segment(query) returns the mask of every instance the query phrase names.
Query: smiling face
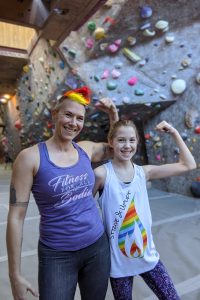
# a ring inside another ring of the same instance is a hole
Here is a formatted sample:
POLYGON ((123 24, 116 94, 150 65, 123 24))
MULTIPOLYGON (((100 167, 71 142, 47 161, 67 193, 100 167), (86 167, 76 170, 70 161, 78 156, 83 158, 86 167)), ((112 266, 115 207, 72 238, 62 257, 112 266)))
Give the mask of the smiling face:
POLYGON ((135 130, 132 126, 121 126, 116 129, 116 130, 111 140, 109 140, 110 145, 113 149, 114 153, 114 158, 120 160, 129 160, 133 157, 137 150, 138 141, 137 134, 135 130))
POLYGON ((55 123, 55 134, 63 141, 72 140, 80 133, 82 129, 84 124, 85 112, 85 108, 83 105, 76 102, 72 100, 66 98, 66 99, 62 101, 58 108, 53 110, 52 113, 53 119, 55 123))

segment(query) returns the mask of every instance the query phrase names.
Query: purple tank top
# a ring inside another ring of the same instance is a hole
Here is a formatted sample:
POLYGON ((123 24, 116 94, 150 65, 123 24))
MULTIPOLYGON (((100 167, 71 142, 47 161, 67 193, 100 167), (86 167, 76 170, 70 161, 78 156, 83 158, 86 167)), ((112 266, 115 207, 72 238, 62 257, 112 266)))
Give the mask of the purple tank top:
POLYGON ((89 158, 85 152, 75 143, 73 143, 79 155, 79 159, 77 163, 70 167, 59 167, 50 161, 47 148, 45 143, 40 143, 38 144, 40 155, 40 164, 39 169, 33 180, 32 191, 41 216, 40 225, 40 241, 51 248, 58 250, 65 250, 69 251, 78 250, 92 244, 103 234, 104 230, 101 218, 94 199, 92 193, 94 182, 94 175, 89 158))

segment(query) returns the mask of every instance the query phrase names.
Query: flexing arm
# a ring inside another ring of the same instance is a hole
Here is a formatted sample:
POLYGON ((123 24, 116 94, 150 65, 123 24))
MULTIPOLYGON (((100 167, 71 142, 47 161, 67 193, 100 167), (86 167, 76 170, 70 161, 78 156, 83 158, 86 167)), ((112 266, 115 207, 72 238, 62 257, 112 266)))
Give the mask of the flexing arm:
POLYGON ((98 101, 95 106, 102 111, 108 114, 109 116, 110 126, 119 120, 119 117, 117 109, 115 105, 111 99, 109 98, 103 98, 98 101))
MULTIPOLYGON (((106 143, 98 143, 86 141, 82 141, 78 143, 87 153, 90 158, 91 158, 92 162, 99 162, 103 160, 105 160, 111 157, 112 155, 112 151, 108 144, 106 143)), ((119 120, 118 112, 116 107, 112 100, 108 98, 103 98, 99 100, 99 101, 96 105, 97 108, 105 112, 109 115, 110 126, 119 120)))
POLYGON ((31 292, 35 296, 39 296, 33 289, 30 284, 21 274, 21 253, 23 234, 23 226, 29 200, 30 192, 32 184, 33 176, 32 160, 30 158, 31 154, 28 149, 22 151, 18 156, 14 164, 10 190, 10 203, 8 216, 6 240, 7 240, 8 263, 9 267, 9 274, 13 296, 15 300, 25 300, 26 298, 27 291, 31 292))
POLYGON ((172 176, 179 175, 187 171, 192 170, 196 168, 196 163, 193 156, 181 137, 178 131, 173 127, 165 121, 163 121, 157 125, 156 128, 157 131, 168 133, 173 137, 180 151, 179 157, 179 161, 177 163, 165 164, 160 166, 152 165, 142 166, 145 172, 147 180, 156 179, 172 176))

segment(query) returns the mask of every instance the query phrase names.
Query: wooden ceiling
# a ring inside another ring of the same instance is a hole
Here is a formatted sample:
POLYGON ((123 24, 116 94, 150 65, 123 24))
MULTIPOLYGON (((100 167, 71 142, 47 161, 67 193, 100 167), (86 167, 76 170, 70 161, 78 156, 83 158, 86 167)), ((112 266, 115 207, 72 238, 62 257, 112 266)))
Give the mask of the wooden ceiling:
MULTIPOLYGON (((7 1, 0 1, 0 22, 3 22, 34 28, 38 35, 46 39, 54 41, 54 46, 58 47, 61 42, 71 33, 69 32, 76 30, 88 20, 88 18, 94 14, 100 6, 104 4, 107 0, 27 0, 11 0, 7 1)), ((16 78, 22 70, 23 65, 28 62, 28 50, 22 50, 18 48, 6 46, 5 44, 0 44, 0 95, 5 92, 6 87, 10 86, 14 93, 16 78)))

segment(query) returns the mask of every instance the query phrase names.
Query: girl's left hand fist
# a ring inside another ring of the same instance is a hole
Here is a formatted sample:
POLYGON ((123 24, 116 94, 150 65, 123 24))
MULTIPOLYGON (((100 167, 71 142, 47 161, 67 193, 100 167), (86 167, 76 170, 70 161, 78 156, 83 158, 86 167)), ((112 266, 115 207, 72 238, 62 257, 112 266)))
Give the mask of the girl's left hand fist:
POLYGON ((163 132, 170 133, 174 133, 176 129, 170 124, 168 122, 164 121, 161 122, 157 125, 155 129, 158 131, 163 132))

